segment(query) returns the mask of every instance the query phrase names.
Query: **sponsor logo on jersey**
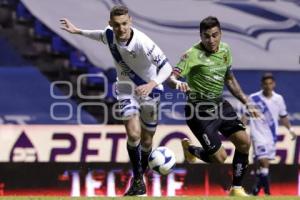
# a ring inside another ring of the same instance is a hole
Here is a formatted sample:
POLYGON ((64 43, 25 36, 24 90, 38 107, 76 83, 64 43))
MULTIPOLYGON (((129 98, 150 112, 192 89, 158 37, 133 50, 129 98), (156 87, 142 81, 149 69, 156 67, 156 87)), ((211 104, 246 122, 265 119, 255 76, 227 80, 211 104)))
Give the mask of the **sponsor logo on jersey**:
POLYGON ((147 56, 150 56, 153 52, 155 48, 155 45, 153 45, 151 49, 147 52, 147 56))
POLYGON ((223 79, 223 77, 218 75, 214 75, 213 78, 216 80, 222 81, 223 79))

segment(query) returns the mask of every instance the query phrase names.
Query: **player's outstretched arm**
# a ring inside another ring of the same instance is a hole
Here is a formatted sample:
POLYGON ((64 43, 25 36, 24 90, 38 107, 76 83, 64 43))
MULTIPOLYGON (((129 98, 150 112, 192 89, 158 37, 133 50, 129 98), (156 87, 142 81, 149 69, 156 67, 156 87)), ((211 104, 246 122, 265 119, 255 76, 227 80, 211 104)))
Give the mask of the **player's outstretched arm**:
POLYGON ((65 18, 61 18, 63 19, 60 19, 61 29, 66 31, 72 34, 79 34, 91 39, 98 41, 100 40, 103 41, 102 39, 103 37, 103 30, 84 30, 77 27, 69 20, 65 18))
POLYGON ((60 18, 60 22, 61 26, 60 27, 61 29, 73 34, 81 34, 81 29, 80 29, 73 24, 66 18, 62 18, 61 20, 60 18))
POLYGON ((226 74, 225 81, 225 83, 227 87, 232 94, 234 96, 244 104, 246 105, 248 103, 248 99, 246 95, 244 93, 241 88, 232 71, 229 70, 226 74))

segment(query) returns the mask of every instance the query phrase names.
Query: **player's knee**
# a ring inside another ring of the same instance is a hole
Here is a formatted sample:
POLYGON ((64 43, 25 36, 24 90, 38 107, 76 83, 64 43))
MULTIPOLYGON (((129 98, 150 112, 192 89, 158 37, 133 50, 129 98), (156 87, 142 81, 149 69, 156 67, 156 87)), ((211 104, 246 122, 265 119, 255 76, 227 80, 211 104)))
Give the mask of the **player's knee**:
POLYGON ((245 150, 248 152, 249 152, 251 145, 250 139, 246 144, 245 150))
POLYGON ((141 139, 142 138, 138 135, 132 134, 133 135, 128 134, 128 140, 131 142, 135 143, 140 141, 141 139))
POLYGON ((141 129, 135 126, 130 126, 132 127, 128 127, 127 130, 127 135, 129 140, 134 141, 141 140, 141 129))
POLYGON ((155 132, 146 130, 142 130, 142 132, 141 143, 144 148, 149 149, 152 147, 152 140, 155 132))
POLYGON ((248 136, 245 132, 243 133, 238 134, 233 143, 234 143, 234 144, 236 148, 239 152, 247 154, 249 153, 249 148, 250 150, 251 143, 249 135, 248 136))
POLYGON ((226 153, 221 155, 220 155, 217 160, 217 163, 223 164, 226 160, 227 158, 227 154, 226 153))
POLYGON ((141 139, 141 134, 139 129, 137 129, 131 128, 133 129, 129 129, 127 133, 128 137, 128 140, 135 143, 140 141, 141 139))
POLYGON ((152 142, 146 142, 148 143, 143 143, 142 146, 143 149, 147 150, 151 150, 152 148, 152 142))
POLYGON ((220 157, 215 157, 215 159, 213 159, 214 163, 223 164, 226 160, 227 156, 218 156, 220 157))
POLYGON ((249 153, 250 146, 251 146, 250 140, 245 140, 244 142, 239 144, 236 148, 237 148, 239 152, 244 153, 249 153))
POLYGON ((146 138, 148 139, 143 139, 141 143, 142 143, 142 146, 146 149, 150 149, 152 146, 152 138, 146 138))
POLYGON ((222 164, 226 161, 227 155, 226 151, 224 150, 226 149, 221 148, 220 150, 213 155, 211 157, 212 162, 222 164))

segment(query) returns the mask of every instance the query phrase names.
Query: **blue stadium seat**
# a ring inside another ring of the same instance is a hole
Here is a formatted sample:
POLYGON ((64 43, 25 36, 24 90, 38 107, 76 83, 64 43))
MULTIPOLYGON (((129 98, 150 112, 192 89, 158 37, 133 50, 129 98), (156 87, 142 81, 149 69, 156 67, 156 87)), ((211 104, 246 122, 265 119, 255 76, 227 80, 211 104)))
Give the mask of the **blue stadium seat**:
POLYGON ((28 64, 21 56, 19 52, 13 47, 5 37, 0 36, 0 68, 3 66, 24 66, 28 64))
MULTIPOLYGON (((57 120, 51 116, 63 117, 67 116, 70 111, 69 106, 73 112, 78 108, 78 104, 74 101, 69 99, 59 99, 65 95, 62 90, 58 86, 61 84, 51 84, 49 81, 36 67, 32 66, 15 67, 11 66, 12 67, 0 67, 0 89, 1 93, 0 104, 1 110, 0 108, 1 123, 13 124, 12 122, 3 120, 2 116, 27 116, 26 124, 78 124, 79 120, 76 115, 72 115, 64 120, 57 120), (54 111, 53 115, 50 115, 50 105, 53 106, 54 111), (50 95, 50 89, 54 95, 50 95), (57 107, 53 105, 58 104, 57 107)), ((82 110, 80 117, 84 122, 91 124, 98 123, 94 117, 82 110)))
POLYGON ((40 21, 37 18, 34 23, 34 35, 35 39, 45 41, 50 41, 52 36, 54 36, 54 33, 40 21))
POLYGON ((69 56, 70 52, 73 50, 71 46, 64 40, 59 36, 56 35, 52 37, 51 46, 52 52, 54 55, 61 56, 69 56))
POLYGON ((0 29, 1 27, 3 28, 7 28, 12 26, 12 10, 5 6, 2 6, 0 3, 0 29))
POLYGON ((80 51, 76 50, 75 50, 71 52, 69 58, 71 68, 76 69, 87 69, 90 64, 88 61, 88 59, 84 53, 80 51))
POLYGON ((16 16, 18 23, 25 24, 29 24, 33 22, 34 17, 28 10, 23 3, 19 2, 16 9, 16 16))
MULTIPOLYGON (((103 87, 103 86, 105 83, 103 78, 101 78, 94 76, 89 76, 87 79, 87 86, 90 87, 103 87)), ((88 74, 96 75, 97 74, 104 74, 104 73, 103 69, 99 68, 100 67, 90 66, 88 69, 88 74)))
POLYGON ((5 7, 10 9, 14 9, 16 8, 19 1, 20 0, 0 0, 0 7, 5 7))

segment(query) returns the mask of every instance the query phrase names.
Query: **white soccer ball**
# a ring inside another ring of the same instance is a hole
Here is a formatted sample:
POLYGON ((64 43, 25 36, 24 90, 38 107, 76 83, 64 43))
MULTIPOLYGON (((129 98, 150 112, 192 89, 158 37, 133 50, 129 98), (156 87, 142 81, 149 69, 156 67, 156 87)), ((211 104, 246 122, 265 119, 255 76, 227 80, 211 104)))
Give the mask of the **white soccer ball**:
POLYGON ((162 175, 166 175, 170 173, 175 166, 176 164, 176 159, 174 154, 169 148, 162 146, 161 147, 157 147, 157 148, 153 150, 149 156, 148 160, 149 166, 152 170, 162 175))

